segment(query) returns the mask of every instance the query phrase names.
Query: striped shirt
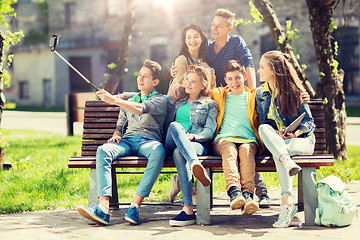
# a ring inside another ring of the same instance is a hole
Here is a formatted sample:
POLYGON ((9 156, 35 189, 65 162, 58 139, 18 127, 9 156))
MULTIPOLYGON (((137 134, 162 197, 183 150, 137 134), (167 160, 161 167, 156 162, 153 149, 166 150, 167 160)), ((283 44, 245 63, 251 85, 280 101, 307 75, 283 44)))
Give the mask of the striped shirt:
POLYGON ((211 67, 215 69, 217 87, 222 86, 226 86, 224 78, 224 68, 228 61, 232 60, 236 60, 246 67, 253 67, 253 62, 252 55, 248 47, 245 42, 241 37, 237 35, 232 35, 234 36, 229 36, 228 40, 224 47, 216 54, 214 53, 215 40, 208 45, 207 53, 208 63, 211 67))

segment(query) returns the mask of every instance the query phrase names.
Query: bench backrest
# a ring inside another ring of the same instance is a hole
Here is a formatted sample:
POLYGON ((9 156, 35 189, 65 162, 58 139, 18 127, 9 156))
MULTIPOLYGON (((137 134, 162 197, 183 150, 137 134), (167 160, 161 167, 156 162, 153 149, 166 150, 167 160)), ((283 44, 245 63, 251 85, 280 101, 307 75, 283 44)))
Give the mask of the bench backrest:
MULTIPOLYGON (((96 151, 99 146, 106 142, 112 135, 115 130, 119 111, 119 106, 110 105, 101 101, 86 101, 84 117, 83 134, 82 151, 81 156, 96 156, 96 151)), ((316 99, 312 99, 309 104, 316 126, 316 128, 314 132, 316 137, 316 142, 314 154, 326 154, 326 145, 324 121, 323 105, 322 100, 316 99)))

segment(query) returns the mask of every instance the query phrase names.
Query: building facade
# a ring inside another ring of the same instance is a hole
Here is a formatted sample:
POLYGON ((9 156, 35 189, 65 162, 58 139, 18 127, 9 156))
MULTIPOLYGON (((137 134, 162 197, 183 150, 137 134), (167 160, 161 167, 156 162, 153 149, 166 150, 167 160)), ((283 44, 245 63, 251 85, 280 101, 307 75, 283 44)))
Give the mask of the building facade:
MULTIPOLYGON (((45 17, 41 12, 36 0, 20 1, 16 4, 17 18, 12 25, 14 30, 21 29, 27 34, 34 29, 38 30, 48 26, 48 37, 54 34, 62 35, 57 51, 71 63, 91 81, 98 86, 105 81, 104 73, 109 72, 107 65, 116 61, 121 45, 121 38, 124 25, 127 0, 48 0, 48 13, 45 17)), ((180 37, 182 27, 193 22, 202 27, 211 42, 210 28, 214 11, 219 8, 226 8, 236 13, 236 18, 250 19, 248 0, 229 0, 225 1, 201 0, 144 0, 138 1, 135 12, 135 27, 129 51, 128 71, 122 84, 122 89, 128 91, 136 90, 136 83, 134 75, 139 69, 145 59, 151 59, 160 62, 164 69, 168 69, 178 54, 181 42, 180 37)), ((19 105, 47 107, 63 107, 65 94, 78 92, 93 91, 83 80, 49 49, 48 44, 43 42, 34 44, 21 44, 13 48, 14 58, 12 69, 12 87, 6 91, 7 97, 19 105)), ((360 33, 360 3, 354 1, 351 6, 345 7, 343 12, 342 6, 338 6, 335 13, 335 23, 340 27, 334 34, 335 38, 339 40, 339 52, 338 59, 341 68, 345 70, 344 88, 347 99, 360 99, 360 64, 359 55, 360 43, 359 39, 360 33), (341 28, 346 20, 346 28, 341 28)), ((291 20, 293 28, 298 28, 301 38, 294 42, 295 52, 300 55, 299 63, 307 66, 306 73, 314 89, 319 79, 319 75, 306 4, 305 1, 272 0, 273 5, 281 24, 285 27, 287 20, 291 20)), ((269 30, 265 23, 259 23, 247 26, 235 26, 232 34, 237 34, 242 36, 252 51, 256 71, 261 54, 276 47, 269 30)), ((164 79, 162 84, 166 87, 168 83, 164 79)))

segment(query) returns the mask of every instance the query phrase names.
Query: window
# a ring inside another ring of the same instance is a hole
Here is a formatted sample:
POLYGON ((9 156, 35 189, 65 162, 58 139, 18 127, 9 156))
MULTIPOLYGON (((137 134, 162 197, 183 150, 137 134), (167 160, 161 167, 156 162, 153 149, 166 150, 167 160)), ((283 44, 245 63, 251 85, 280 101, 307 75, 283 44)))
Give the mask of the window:
POLYGON ((29 99, 29 85, 28 81, 20 81, 19 84, 19 98, 22 99, 29 99))
POLYGON ((125 13, 126 9, 126 1, 124 0, 107 0, 107 12, 108 16, 120 16, 125 13))
POLYGON ((68 26, 72 25, 74 20, 75 12, 75 2, 69 2, 65 3, 65 25, 68 26))
POLYGON ((151 60, 155 61, 161 64, 162 64, 167 61, 167 49, 165 44, 156 44, 151 46, 151 50, 150 57, 151 55, 151 60))
POLYGON ((335 30, 333 36, 335 41, 338 41, 338 56, 334 58, 339 62, 339 69, 343 69, 345 73, 343 85, 344 91, 346 95, 360 95, 360 53, 359 34, 359 27, 347 27, 345 28, 335 30))
POLYGON ((277 47, 275 43, 271 34, 266 34, 268 35, 263 35, 261 38, 260 55, 261 56, 266 52, 272 50, 277 50, 277 47))

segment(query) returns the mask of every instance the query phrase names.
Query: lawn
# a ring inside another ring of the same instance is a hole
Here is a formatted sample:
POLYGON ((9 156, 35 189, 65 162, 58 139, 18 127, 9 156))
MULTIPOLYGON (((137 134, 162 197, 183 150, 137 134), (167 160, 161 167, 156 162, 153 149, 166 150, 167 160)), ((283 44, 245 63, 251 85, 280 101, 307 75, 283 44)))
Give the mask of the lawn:
MULTIPOLYGON (((51 134, 53 133, 28 130, 2 130, 2 136, 10 145, 5 151, 5 161, 10 161, 14 167, 10 170, 6 170, 0 171, 0 214, 28 211, 37 211, 45 209, 73 208, 79 205, 87 205, 89 169, 69 169, 67 166, 68 159, 74 155, 80 155, 81 143, 81 136, 63 137, 51 134)), ((360 180, 360 146, 348 146, 348 161, 340 162, 336 162, 335 166, 321 168, 318 172, 325 176, 330 174, 334 174, 340 177, 346 182, 356 180, 360 180)), ((136 188, 140 180, 142 174, 130 175, 118 175, 118 185, 120 202, 130 202, 134 196, 136 188)), ((168 197, 168 192, 170 188, 170 180, 171 174, 161 174, 158 180, 153 188, 149 198, 145 201, 166 201, 168 197)), ((225 194, 225 181, 222 173, 217 173, 214 177, 214 190, 215 194, 225 194)), ((271 188, 278 187, 278 182, 276 173, 263 173, 267 185, 271 188)))

